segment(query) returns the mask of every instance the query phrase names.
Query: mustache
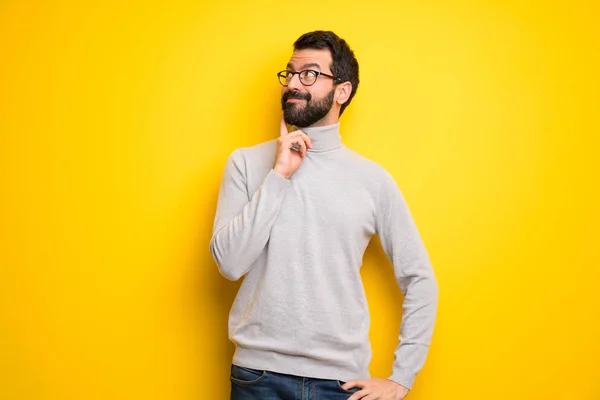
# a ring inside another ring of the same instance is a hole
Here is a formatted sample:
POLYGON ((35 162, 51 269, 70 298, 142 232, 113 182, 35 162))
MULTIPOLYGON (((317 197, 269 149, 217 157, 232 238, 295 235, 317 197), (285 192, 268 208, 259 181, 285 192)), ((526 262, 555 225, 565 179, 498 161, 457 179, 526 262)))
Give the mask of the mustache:
POLYGON ((282 96, 282 102, 285 102, 284 103, 289 99, 299 99, 303 100, 310 101, 312 97, 310 93, 303 93, 295 91, 286 91, 282 96))

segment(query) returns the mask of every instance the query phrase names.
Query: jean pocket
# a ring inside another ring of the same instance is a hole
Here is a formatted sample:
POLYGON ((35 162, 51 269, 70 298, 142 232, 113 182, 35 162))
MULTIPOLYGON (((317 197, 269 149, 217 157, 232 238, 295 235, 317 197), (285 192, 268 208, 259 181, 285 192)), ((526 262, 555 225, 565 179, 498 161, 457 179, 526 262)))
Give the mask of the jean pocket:
POLYGON ((354 393, 360 390, 360 388, 356 387, 352 388, 347 390, 342 387, 346 382, 338 380, 336 381, 337 385, 340 390, 346 393, 354 393))
POLYGON ((262 370, 258 370, 240 366, 232 365, 231 370, 230 378, 232 382, 242 385, 250 385, 255 384, 261 381, 266 375, 266 371, 262 370))

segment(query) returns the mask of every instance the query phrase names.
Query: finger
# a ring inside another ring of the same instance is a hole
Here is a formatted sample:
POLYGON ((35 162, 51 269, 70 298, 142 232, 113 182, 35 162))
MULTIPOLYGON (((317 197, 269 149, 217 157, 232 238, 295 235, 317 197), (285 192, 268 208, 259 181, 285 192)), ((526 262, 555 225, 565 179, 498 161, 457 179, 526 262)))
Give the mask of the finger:
POLYGON ((306 147, 312 149, 312 139, 311 137, 300 130, 297 130, 292 132, 287 136, 291 137, 295 137, 300 136, 306 144, 306 147))
POLYGON ((288 134, 287 124, 286 124, 283 113, 281 118, 280 125, 280 136, 284 136, 288 134))
POLYGON ((306 145, 302 137, 301 136, 298 136, 290 138, 290 148, 292 148, 292 145, 296 145, 298 147, 297 151, 298 150, 302 156, 304 156, 306 152, 306 145))
POLYGON ((307 135, 302 132, 303 131, 297 131, 299 132, 299 136, 298 136, 300 140, 299 144, 303 150, 302 154, 303 156, 306 154, 308 145, 307 140, 307 135))
POLYGON ((364 388, 365 386, 365 381, 359 380, 353 380, 346 382, 342 387, 343 389, 348 390, 352 388, 358 387, 359 388, 364 388))
POLYGON ((303 137, 299 137, 299 143, 301 156, 304 157, 306 154, 307 150, 307 146, 305 141, 303 137))
POLYGON ((307 143, 307 147, 311 149, 312 149, 312 139, 309 135, 302 133, 304 134, 305 142, 307 143))
POLYGON ((375 394, 374 393, 370 394, 365 394, 362 398, 361 396, 361 400, 376 400, 381 399, 381 396, 379 394, 375 394))
POLYGON ((351 394, 353 395, 349 397, 348 400, 357 400, 361 399, 365 400, 370 399, 372 400, 376 398, 377 397, 369 396, 370 392, 369 392, 365 389, 364 389, 351 394))
POLYGON ((294 140, 291 140, 294 138, 284 137, 280 137, 282 138, 281 142, 282 144, 282 148, 283 148, 295 151, 299 151, 300 149, 299 147, 294 140))

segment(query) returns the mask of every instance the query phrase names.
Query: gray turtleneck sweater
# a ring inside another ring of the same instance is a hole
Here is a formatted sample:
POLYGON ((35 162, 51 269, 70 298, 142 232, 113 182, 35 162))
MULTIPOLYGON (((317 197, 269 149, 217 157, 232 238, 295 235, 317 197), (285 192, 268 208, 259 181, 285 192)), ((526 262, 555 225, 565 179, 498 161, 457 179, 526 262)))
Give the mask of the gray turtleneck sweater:
POLYGON ((380 166, 343 146, 337 124, 324 127, 301 129, 312 138, 312 145, 298 170, 287 180, 273 170, 277 140, 233 151, 228 158, 220 190, 210 250, 222 274, 230 280, 244 279, 231 310, 229 321, 229 336, 236 346, 233 362, 239 366, 306 377, 341 380, 368 379, 371 350, 369 339, 369 313, 360 273, 363 255, 372 235, 377 234, 387 255, 393 263, 397 282, 404 296, 400 341, 396 350, 391 379, 409 389, 425 361, 433 331, 437 305, 438 287, 427 253, 406 203, 392 176, 380 166))

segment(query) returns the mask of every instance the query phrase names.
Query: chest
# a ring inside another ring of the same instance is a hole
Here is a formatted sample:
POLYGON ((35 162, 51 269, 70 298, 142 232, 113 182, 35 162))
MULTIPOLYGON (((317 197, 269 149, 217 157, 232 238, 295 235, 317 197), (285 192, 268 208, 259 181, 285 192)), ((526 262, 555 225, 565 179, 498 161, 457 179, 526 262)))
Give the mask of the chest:
POLYGON ((292 184, 288 189, 283 200, 277 222, 293 229, 309 234, 324 233, 328 235, 333 234, 340 237, 349 236, 369 237, 374 234, 375 224, 375 204, 372 191, 367 182, 363 182, 351 174, 341 173, 346 171, 305 168, 296 172, 291 180, 292 184))

